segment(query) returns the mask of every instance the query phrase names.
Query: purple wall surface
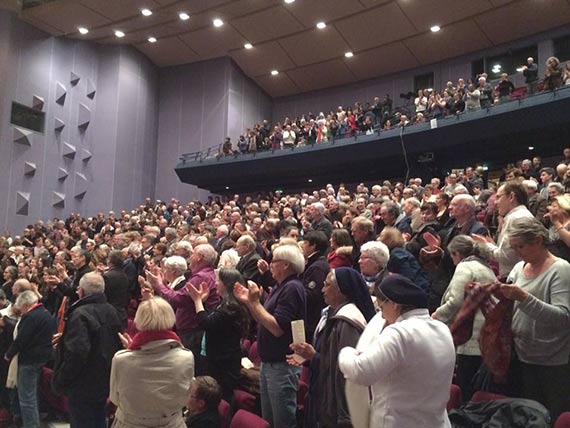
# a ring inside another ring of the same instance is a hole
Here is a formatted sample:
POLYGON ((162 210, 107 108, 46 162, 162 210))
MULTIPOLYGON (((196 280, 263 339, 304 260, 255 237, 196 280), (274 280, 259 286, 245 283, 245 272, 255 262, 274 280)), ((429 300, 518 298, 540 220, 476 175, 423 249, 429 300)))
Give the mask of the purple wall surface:
POLYGON ((255 123, 267 118, 271 111, 272 100, 248 78, 227 57, 199 63, 160 69, 160 90, 159 123, 157 151, 156 197, 165 201, 175 197, 183 201, 194 199, 205 200, 210 193, 195 186, 181 183, 174 171, 181 154, 198 151, 204 151, 223 142, 225 137, 230 136, 234 144, 238 136, 255 123))
MULTIPOLYGON (((483 53, 479 52, 439 63, 353 84, 311 92, 293 96, 274 99, 272 115, 275 121, 280 121, 287 117, 294 117, 309 113, 317 114, 321 112, 326 113, 340 105, 351 106, 357 101, 364 103, 373 101, 375 95, 383 99, 385 94, 389 94, 394 101, 394 105, 402 105, 404 101, 399 98, 400 93, 406 93, 414 89, 414 76, 434 72, 434 88, 443 88, 447 81, 457 82, 457 78, 463 78, 467 81, 471 76, 471 62, 482 57, 483 53)), ((539 66, 539 76, 544 74, 546 59, 553 54, 552 39, 567 33, 567 29, 561 29, 503 45, 484 51, 485 56, 499 55, 510 49, 515 49, 537 44, 538 50, 538 56, 535 60, 539 66)), ((521 73, 510 77, 515 86, 524 86, 524 78, 521 73)))
POLYGON ((129 209, 139 204, 147 196, 153 196, 156 171, 156 148, 158 108, 158 75, 155 67, 142 55, 130 48, 102 46, 91 43, 52 37, 18 20, 15 14, 0 11, 0 127, 0 194, 5 202, 0 209, 0 227, 18 234, 24 226, 39 219, 46 220, 78 211, 87 216, 92 215, 99 211, 129 209), (41 133, 23 131, 28 137, 15 142, 21 134, 10 122, 11 101, 31 106, 34 95, 44 100, 43 110, 46 114, 45 131, 41 133), (65 124, 63 128, 56 132, 56 122, 65 124), (34 167, 35 173, 24 174, 25 170, 34 167), (57 101, 64 92, 66 99, 57 101), (80 78, 76 82, 71 72, 80 78))

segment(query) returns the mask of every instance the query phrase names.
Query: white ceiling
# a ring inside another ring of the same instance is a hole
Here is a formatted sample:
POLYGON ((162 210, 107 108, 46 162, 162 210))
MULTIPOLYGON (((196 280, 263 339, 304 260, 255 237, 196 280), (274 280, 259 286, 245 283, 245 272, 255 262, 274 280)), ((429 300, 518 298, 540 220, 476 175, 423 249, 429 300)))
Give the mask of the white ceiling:
POLYGON ((21 12, 22 19, 54 35, 89 40, 104 44, 132 44, 160 67, 194 62, 229 55, 243 70, 272 96, 284 96, 348 83, 436 62, 565 25, 570 22, 570 0, 298 0, 286 5, 283 0, 56 0, 21 12), (222 18, 226 24, 216 29, 212 24, 213 18, 222 18), (85 26, 91 31, 86 35, 79 35, 77 26, 85 26), (190 20, 182 21, 177 16, 182 10, 190 15, 190 20), (150 8, 154 13, 146 18, 139 11, 144 8, 150 8), (127 34, 121 40, 113 35, 118 28, 127 34), (327 22, 327 28, 320 30, 314 26, 319 21, 327 22), (438 24, 442 29, 437 33, 430 32, 430 26, 438 24), (151 35, 159 39, 155 44, 146 41, 151 35), (242 46, 247 42, 253 43, 253 49, 247 50, 242 46), (346 51, 355 52, 352 58, 343 57, 346 51), (270 70, 279 70, 279 76, 270 76, 270 70))

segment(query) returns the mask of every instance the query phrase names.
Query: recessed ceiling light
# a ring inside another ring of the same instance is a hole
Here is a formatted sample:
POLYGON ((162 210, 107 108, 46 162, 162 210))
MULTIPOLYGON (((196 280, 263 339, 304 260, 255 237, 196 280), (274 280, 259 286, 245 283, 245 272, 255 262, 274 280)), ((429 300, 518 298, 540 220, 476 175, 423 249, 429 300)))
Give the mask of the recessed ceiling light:
POLYGON ((439 32, 441 29, 442 28, 438 25, 435 25, 430 28, 430 31, 436 33, 434 32, 439 32))
POLYGON ((275 76, 279 74, 279 71, 277 70, 272 70, 271 73, 271 75, 275 76))
POLYGON ((149 9, 146 8, 141 10, 142 15, 147 16, 148 16, 152 15, 152 11, 149 9))
POLYGON ((244 48, 247 49, 252 49, 253 47, 254 46, 250 43, 246 43, 245 45, 244 43, 244 48))
POLYGON ((346 53, 344 54, 346 58, 350 58, 354 56, 353 52, 349 51, 348 52, 344 52, 346 53))
POLYGON ((213 20, 213 25, 216 27, 220 27, 224 25, 224 23, 221 19, 217 18, 213 20))
POLYGON ((179 18, 182 20, 186 20, 190 19, 190 17, 187 13, 183 12, 180 12, 179 14, 179 18))
POLYGON ((316 26, 318 29, 322 29, 326 28, 326 23, 324 22, 318 22, 316 25, 316 26))
POLYGON ((529 146, 528 149, 530 151, 534 150, 534 147, 533 146, 529 146))
POLYGON ((116 37, 121 38, 125 36, 125 33, 123 31, 117 30, 116 30, 114 34, 115 34, 116 37))
POLYGON ((88 33, 90 31, 86 28, 84 27, 78 27, 78 29, 79 33, 84 35, 88 33))
POLYGON ((150 36, 147 40, 149 41, 147 42, 154 43, 158 40, 156 38, 151 36, 151 38, 150 36))
POLYGON ((499 71, 502 67, 501 64, 497 64, 493 65, 494 70, 495 69, 499 69, 499 71))
POLYGON ((308 182, 311 183, 314 181, 312 179, 308 179, 308 182))
POLYGON ((225 189, 228 190, 231 188, 228 186, 226 186, 225 189))
POLYGON ((283 1, 287 4, 290 4, 294 2, 296 0, 285 0, 283 1))

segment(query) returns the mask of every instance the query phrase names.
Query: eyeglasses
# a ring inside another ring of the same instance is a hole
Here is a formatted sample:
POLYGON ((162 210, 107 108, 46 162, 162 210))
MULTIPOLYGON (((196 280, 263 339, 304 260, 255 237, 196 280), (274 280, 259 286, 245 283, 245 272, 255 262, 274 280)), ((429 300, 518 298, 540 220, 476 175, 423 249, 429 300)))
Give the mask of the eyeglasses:
POLYGON ((286 262, 286 260, 280 259, 273 259, 271 262, 272 264, 282 262, 286 262))

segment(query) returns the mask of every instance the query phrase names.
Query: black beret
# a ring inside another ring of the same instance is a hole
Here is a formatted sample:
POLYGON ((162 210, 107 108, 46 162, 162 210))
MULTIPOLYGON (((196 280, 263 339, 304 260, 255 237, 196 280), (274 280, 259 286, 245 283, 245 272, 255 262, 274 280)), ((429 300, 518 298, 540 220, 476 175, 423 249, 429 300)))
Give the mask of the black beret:
POLYGON ((427 295, 420 287, 416 285, 408 278, 399 274, 389 274, 381 283, 379 289, 384 296, 396 304, 411 306, 418 308, 427 308, 427 295))

